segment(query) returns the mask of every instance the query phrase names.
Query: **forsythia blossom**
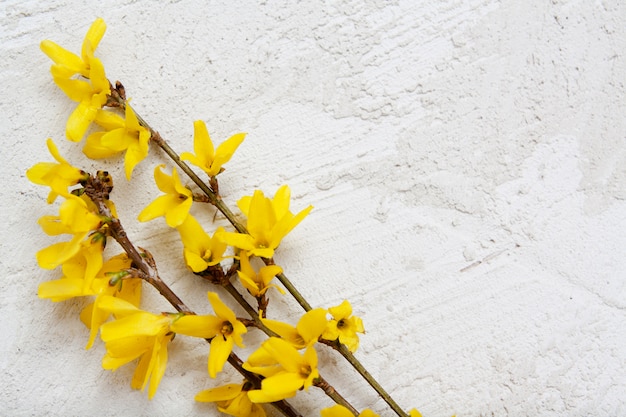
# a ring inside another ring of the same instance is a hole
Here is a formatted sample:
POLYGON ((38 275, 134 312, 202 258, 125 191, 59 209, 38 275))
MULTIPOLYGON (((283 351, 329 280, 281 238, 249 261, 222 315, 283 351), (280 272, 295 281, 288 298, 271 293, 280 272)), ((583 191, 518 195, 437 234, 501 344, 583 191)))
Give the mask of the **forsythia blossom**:
POLYGON ((247 253, 243 252, 240 255, 240 270, 237 271, 239 277, 242 285, 249 291, 252 296, 257 297, 262 296, 270 287, 274 287, 284 295, 284 290, 276 285, 270 283, 273 278, 278 274, 282 272, 282 268, 277 265, 270 265, 262 267, 257 274, 251 264, 247 253))
POLYGON ((169 176, 160 170, 166 165, 159 165, 155 168, 154 175, 157 186, 165 195, 159 196, 151 203, 143 209, 138 218, 141 222, 149 221, 157 217, 164 216, 169 227, 177 227, 181 225, 187 217, 193 201, 193 194, 191 190, 183 186, 175 168, 172 171, 172 176, 169 176))
POLYGON ((66 135, 68 139, 74 142, 80 141, 100 110, 107 102, 107 96, 111 93, 109 81, 106 77, 103 65, 98 58, 92 58, 91 63, 89 81, 76 79, 58 78, 53 78, 56 84, 70 99, 79 103, 75 110, 69 116, 66 126, 66 135))
POLYGON ((219 411, 225 414, 237 417, 266 417, 266 414, 261 405, 252 403, 247 394, 251 388, 251 385, 248 381, 241 384, 230 384, 215 388, 202 391, 195 396, 195 400, 201 402, 216 402, 219 411))
POLYGON ((194 121, 194 149, 195 155, 185 151, 181 155, 181 160, 186 160, 206 172, 209 176, 213 177, 223 171, 222 165, 229 161, 239 145, 244 141, 245 133, 236 134, 221 144, 214 151, 214 147, 205 124, 202 120, 194 121))
MULTIPOLYGON (((184 246, 183 254, 186 265, 195 273, 204 271, 209 267, 219 264, 224 259, 223 254, 228 246, 214 236, 210 237, 204 230, 198 221, 193 216, 189 215, 186 218, 177 228, 184 246)), ((215 233, 219 233, 225 230, 219 226, 215 233)))
POLYGON ((94 120, 99 125, 103 127, 105 131, 96 132, 88 136, 87 140, 83 149, 84 154, 92 159, 105 158, 116 154, 125 151, 124 165, 127 179, 130 180, 133 171, 136 165, 148 156, 149 142, 151 135, 150 131, 139 123, 138 119, 130 104, 126 103, 125 108, 125 119, 112 112, 99 110, 94 120))
POLYGON ((100 239, 97 244, 81 246, 76 254, 67 260, 62 265, 63 277, 59 279, 40 283, 38 290, 38 296, 41 298, 47 298, 54 302, 63 301, 72 298, 82 296, 94 295, 99 292, 93 285, 100 268, 103 266, 102 255, 104 239, 100 239))
POLYGON ((229 308, 221 301, 216 293, 208 292, 208 298, 216 315, 185 315, 175 320, 171 327, 174 332, 190 336, 203 338, 207 339, 211 338, 210 349, 210 353, 208 361, 208 372, 210 376, 214 378, 223 368, 232 350, 234 344, 243 348, 242 334, 247 332, 245 325, 238 320, 233 311, 229 308))
POLYGON ((82 45, 80 57, 60 46, 54 42, 49 40, 42 41, 40 45, 41 50, 55 63, 51 68, 52 75, 56 77, 69 78, 78 73, 88 79, 90 74, 91 61, 93 54, 104 34, 106 29, 106 24, 102 18, 98 18, 92 24, 84 38, 82 45))
POLYGON ((127 278, 121 279, 112 286, 110 274, 120 274, 124 275, 123 270, 130 268, 132 261, 125 252, 109 259, 105 262, 93 281, 92 287, 94 291, 98 296, 95 301, 87 306, 81 311, 80 318, 83 323, 90 329, 90 336, 85 349, 90 349, 93 345, 96 336, 100 327, 110 316, 110 312, 101 308, 99 298, 103 296, 111 296, 119 298, 128 302, 137 307, 139 307, 141 297, 142 279, 138 278, 127 278))
POLYGON ((58 195, 65 197, 69 196, 68 187, 78 184, 82 180, 86 179, 87 174, 83 171, 70 165, 60 154, 52 139, 48 138, 46 143, 49 151, 57 163, 49 162, 42 162, 35 165, 26 172, 27 179, 36 184, 49 186, 51 190, 48 197, 47 202, 52 204, 58 195))
POLYGON ((279 245, 282 239, 312 210, 312 206, 307 207, 295 215, 289 211, 290 199, 290 191, 288 185, 283 185, 276 193, 273 199, 267 198, 261 190, 256 190, 252 196, 244 197, 238 201, 238 206, 247 217, 247 234, 225 232, 217 235, 226 243, 246 251, 249 255, 253 255, 265 258, 273 258, 274 251, 279 245))
POLYGON ((308 389, 320 375, 317 369, 318 360, 316 352, 313 346, 309 345, 302 355, 288 342, 279 338, 271 337, 261 345, 261 347, 250 356, 243 366, 247 370, 264 376, 260 390, 250 390, 248 395, 252 402, 257 403, 273 402, 292 397, 301 389, 308 389))
POLYGON ((102 249, 102 236, 97 233, 87 239, 85 239, 91 232, 98 229, 101 224, 101 220, 99 216, 91 211, 86 202, 82 199, 73 195, 69 195, 67 199, 61 206, 59 210, 59 216, 43 216, 38 222, 46 234, 50 235, 69 234, 73 235, 72 239, 68 242, 59 242, 37 252, 37 259, 40 266, 45 269, 53 269, 62 264, 74 256, 82 250, 89 250, 89 246, 96 245, 102 249))
POLYGON ((328 310, 334 318, 329 322, 327 327, 321 337, 327 340, 334 340, 339 339, 339 342, 346 345, 351 352, 355 352, 359 344, 359 339, 357 333, 365 333, 362 321, 359 317, 352 316, 352 308, 349 301, 345 300, 338 306, 329 308, 328 310))
POLYGON ((108 296, 103 296, 98 299, 98 308, 113 314, 118 318, 114 321, 105 323, 100 327, 101 337, 105 343, 106 351, 102 364, 104 369, 113 370, 138 358, 139 360, 131 382, 131 387, 135 389, 145 389, 149 382, 148 394, 149 398, 153 397, 164 374, 167 362, 167 347, 175 334, 169 329, 172 318, 167 315, 158 315, 143 311, 132 304, 119 298, 108 296))
POLYGON ((279 335, 282 339, 287 341, 293 345, 296 349, 302 349, 316 342, 325 330, 328 322, 326 318, 327 313, 326 309, 318 308, 309 311, 302 316, 295 327, 283 322, 261 318, 264 325, 279 335))
POLYGON ((80 58, 50 40, 43 40, 40 46, 41 50, 56 63, 50 68, 54 81, 60 89, 66 93, 70 99, 79 103, 68 119, 66 127, 66 137, 72 141, 76 142, 81 140, 89 126, 94 120, 98 111, 107 103, 107 96, 111 93, 109 81, 107 80, 102 62, 93 55, 96 48, 104 34, 106 26, 103 20, 99 18, 91 26, 84 39, 80 58), (71 77, 78 73, 89 80, 73 79, 71 77))

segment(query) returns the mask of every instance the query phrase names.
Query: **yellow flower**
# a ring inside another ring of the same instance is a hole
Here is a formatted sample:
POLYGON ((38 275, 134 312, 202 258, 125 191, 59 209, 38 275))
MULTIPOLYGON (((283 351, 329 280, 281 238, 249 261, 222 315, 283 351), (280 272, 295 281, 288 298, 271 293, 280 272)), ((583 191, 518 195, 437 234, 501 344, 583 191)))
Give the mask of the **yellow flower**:
POLYGON ((201 402, 216 402, 218 406, 219 411, 228 415, 239 417, 266 417, 266 413, 260 405, 251 402, 248 396, 248 392, 251 387, 250 382, 245 382, 241 384, 230 384, 215 388, 202 391, 196 395, 195 400, 201 402))
POLYGON ((418 410, 414 408, 409 411, 409 416, 412 417, 422 417, 422 415, 418 410))
POLYGON ((338 338, 341 343, 346 345, 351 352, 355 352, 359 344, 359 339, 356 333, 364 333, 364 327, 361 319, 355 316, 351 316, 352 312, 352 307, 348 301, 344 300, 339 306, 328 308, 329 311, 334 318, 328 322, 328 325, 321 337, 327 340, 335 340, 338 338))
POLYGON ((174 336, 170 329, 171 318, 166 315, 158 315, 143 311, 132 304, 119 298, 108 296, 103 296, 98 298, 98 308, 113 314, 118 318, 114 321, 105 323, 100 328, 102 339, 105 343, 106 351, 102 364, 104 369, 114 370, 127 363, 139 358, 138 364, 130 384, 133 389, 145 389, 149 382, 148 397, 153 397, 164 374, 167 362, 167 346, 174 336))
POLYGON ((86 327, 90 329, 90 336, 85 349, 90 349, 94 342, 100 327, 110 316, 109 312, 98 307, 100 304, 97 300, 103 296, 110 296, 119 298, 128 302, 137 307, 140 303, 142 279, 138 278, 129 278, 120 280, 116 285, 110 285, 110 273, 118 273, 131 267, 132 261, 125 252, 109 259, 105 262, 93 281, 92 287, 94 291, 98 296, 95 301, 87 306, 81 311, 80 318, 86 327))
POLYGON ((57 163, 49 162, 41 162, 36 164, 26 172, 27 179, 36 184, 49 186, 51 190, 48 196, 47 202, 52 204, 58 195, 65 197, 69 196, 68 187, 78 184, 82 180, 86 179, 89 176, 83 171, 70 165, 60 154, 52 139, 48 138, 46 143, 49 151, 57 163))
POLYGON ((59 212, 59 216, 43 216, 38 222, 46 234, 50 235, 69 234, 73 235, 72 239, 68 242, 59 242, 37 252, 37 259, 41 268, 46 269, 53 269, 62 264, 77 254, 81 250, 81 246, 85 248, 94 245, 103 246, 101 241, 104 237, 97 233, 88 239, 85 239, 89 233, 99 228, 101 224, 101 218, 90 210, 84 200, 78 197, 69 195, 67 200, 61 206, 59 212))
POLYGON ((266 198, 261 190, 256 190, 252 196, 239 199, 238 206, 247 217, 247 226, 248 234, 225 232, 218 235, 226 244, 245 250, 248 254, 270 259, 281 241, 311 210, 312 206, 307 207, 296 215, 292 214, 289 210, 290 191, 287 185, 283 185, 276 193, 273 199, 266 198))
POLYGON ((288 342, 278 338, 271 337, 258 348, 265 351, 264 355, 271 357, 277 365, 269 363, 259 365, 255 363, 250 363, 250 357, 243 367, 248 370, 263 375, 263 368, 270 367, 269 376, 262 380, 261 390, 252 390, 247 393, 253 403, 264 403, 277 401, 294 396, 298 390, 309 388, 319 376, 317 368, 318 359, 314 347, 310 344, 302 355, 288 342))
MULTIPOLYGON (((270 284, 271 280, 278 274, 282 272, 282 267, 275 265, 271 265, 262 267, 257 274, 250 263, 248 255, 243 251, 240 256, 240 270, 237 271, 242 284, 250 293, 253 297, 260 297, 271 287, 275 288, 284 295, 284 290, 276 285, 270 284)), ((216 234, 220 231, 218 230, 216 234)))
POLYGON ((90 65, 93 54, 104 34, 106 29, 106 24, 102 18, 98 18, 92 24, 83 41, 80 57, 49 40, 42 41, 40 45, 41 50, 55 63, 51 68, 52 76, 59 77, 69 78, 78 73, 87 78, 90 76, 90 65))
MULTIPOLYGON (((320 410, 321 417, 354 417, 351 411, 347 408, 341 405, 337 404, 338 405, 320 410)), ((357 417, 378 417, 380 416, 369 409, 364 409, 357 417)))
POLYGON ((289 342, 297 349, 301 349, 316 342, 324 331, 328 322, 326 318, 327 313, 326 309, 318 308, 309 311, 302 316, 295 327, 283 322, 266 319, 261 319, 264 324, 271 330, 278 334, 281 338, 289 342))
POLYGON ((54 302, 63 301, 71 298, 83 296, 94 295, 98 293, 92 284, 103 264, 102 255, 104 244, 104 239, 98 239, 94 244, 88 245, 80 245, 76 254, 67 260, 62 265, 63 277, 60 279, 44 282, 39 285, 38 294, 39 298, 47 298, 54 302))
POLYGON ((217 294, 212 292, 208 292, 208 298, 216 315, 186 315, 175 320, 171 326, 171 330, 178 333, 194 337, 198 337, 208 339, 212 338, 210 345, 210 354, 208 360, 208 372, 210 376, 214 378, 223 368, 232 350, 234 344, 243 348, 242 334, 247 332, 245 325, 238 320, 233 311, 226 306, 219 298, 217 294))
POLYGON ((244 141, 245 133, 236 134, 218 146, 217 150, 215 150, 204 121, 198 120, 194 122, 194 149, 195 155, 188 152, 184 152, 180 155, 182 160, 186 160, 195 165, 212 177, 217 175, 223 171, 222 165, 229 161, 239 145, 244 141))
MULTIPOLYGON (((204 230, 197 220, 193 216, 189 215, 177 228, 184 246, 183 253, 186 265, 195 273, 205 271, 209 266, 213 266, 219 264, 224 259, 223 254, 228 246, 214 236, 210 237, 204 230)), ((216 233, 224 231, 223 227, 219 227, 216 231, 216 233)))
POLYGON ((134 167, 147 156, 149 148, 149 141, 151 137, 150 131, 140 124, 136 115, 130 105, 126 102, 125 115, 125 119, 114 113, 102 110, 98 111, 94 121, 101 126, 107 131, 96 132, 88 136, 83 151, 89 158, 96 159, 109 157, 121 152, 126 151, 124 164, 126 177, 130 180, 134 167))
POLYGON ((72 79, 61 77, 53 77, 54 81, 61 90, 65 92, 70 99, 79 103, 68 119, 66 126, 66 135, 69 140, 76 142, 80 141, 83 137, 90 124, 94 121, 99 111, 107 103, 107 96, 111 93, 109 81, 106 77, 103 65, 99 59, 92 58, 89 71, 89 80, 72 79))
POLYGON ((181 225, 187 217, 193 201, 193 194, 191 190, 183 186, 174 167, 172 171, 172 176, 167 175, 160 170, 166 165, 158 165, 155 169, 154 173, 155 181, 158 187, 165 195, 160 196, 142 210, 138 217, 139 221, 143 222, 148 221, 161 216, 165 216, 167 224, 171 227, 177 227, 181 225))

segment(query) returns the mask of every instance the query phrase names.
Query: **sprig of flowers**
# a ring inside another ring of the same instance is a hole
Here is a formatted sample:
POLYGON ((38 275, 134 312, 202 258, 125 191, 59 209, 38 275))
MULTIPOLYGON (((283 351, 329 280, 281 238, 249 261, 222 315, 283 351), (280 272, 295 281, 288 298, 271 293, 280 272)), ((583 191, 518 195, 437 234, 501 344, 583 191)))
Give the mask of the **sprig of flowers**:
POLYGON ((56 163, 39 163, 26 172, 32 182, 50 187, 48 204, 63 196, 58 216, 44 216, 39 222, 48 235, 70 234, 70 241, 56 243, 40 251, 37 256, 40 267, 48 269, 62 268, 62 278, 40 284, 39 297, 60 301, 75 297, 92 297, 94 301, 81 312, 81 319, 90 330, 87 348, 92 346, 99 331, 107 351, 102 364, 105 369, 113 369, 138 360, 131 387, 148 391, 149 399, 154 396, 167 364, 168 346, 178 334, 205 339, 211 345, 206 368, 213 379, 228 361, 243 377, 244 382, 201 391, 196 396, 197 401, 215 402, 222 413, 235 416, 266 416, 261 403, 271 403, 287 416, 299 416, 298 412, 285 400, 313 386, 320 388, 338 405, 321 411, 322 417, 347 415, 376 416, 370 409, 359 412, 321 376, 316 346, 327 345, 340 352, 389 405, 398 416, 420 416, 417 411, 404 412, 353 355, 359 344, 359 334, 365 332, 362 320, 352 314, 352 307, 347 300, 335 307, 313 309, 275 262, 273 256, 283 240, 313 209, 309 206, 294 214, 290 209, 290 188, 284 184, 270 199, 260 189, 238 200, 237 206, 247 221, 242 224, 220 197, 218 178, 246 135, 237 133, 216 147, 203 121, 194 121, 194 153, 185 152, 179 155, 129 104, 123 84, 108 82, 102 63, 94 54, 106 28, 103 19, 96 19, 84 38, 80 57, 50 41, 42 41, 41 48, 54 62, 51 69, 54 82, 78 105, 67 120, 66 135, 70 141, 79 142, 93 123, 103 129, 88 135, 83 151, 88 158, 105 158, 123 152, 126 178, 130 181, 134 167, 148 156, 150 142, 158 146, 204 194, 200 196, 183 183, 175 167, 169 176, 159 164, 154 171, 156 185, 162 193, 138 215, 140 222, 164 217, 167 225, 179 232, 183 247, 183 260, 191 272, 225 289, 248 312, 250 319, 239 318, 213 291, 207 294, 214 314, 195 315, 158 275, 155 261, 149 252, 134 245, 124 230, 109 196, 113 189, 111 176, 106 171, 91 175, 74 167, 61 157, 53 142, 48 139, 48 147, 56 163), (294 326, 267 317, 270 287, 285 292, 272 281, 275 276, 306 312, 294 326), (235 231, 218 228, 210 236, 191 213, 194 203, 210 203, 229 220, 235 231), (170 302, 177 312, 156 314, 141 309, 139 302, 143 280, 148 283, 170 302), (249 326, 263 330, 269 337, 243 362, 233 350, 242 347, 249 326), (124 249, 123 253, 105 260, 102 250, 110 237, 124 249), (184 161, 198 167, 209 178, 205 183, 184 161), (239 277, 240 291, 230 282, 239 277), (256 299, 256 308, 250 305, 246 297, 256 299), (255 257, 261 261, 261 267, 254 267, 255 257))

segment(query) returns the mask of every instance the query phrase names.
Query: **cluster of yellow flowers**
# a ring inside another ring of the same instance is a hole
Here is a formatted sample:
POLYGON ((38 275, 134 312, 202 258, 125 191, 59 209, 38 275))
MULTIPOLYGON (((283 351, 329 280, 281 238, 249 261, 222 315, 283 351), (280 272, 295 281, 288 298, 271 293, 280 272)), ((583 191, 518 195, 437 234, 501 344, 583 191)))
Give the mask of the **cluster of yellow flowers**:
MULTIPOLYGON (((136 389, 148 389, 148 397, 153 398, 166 369, 169 344, 176 334, 205 339, 210 342, 207 366, 209 376, 214 378, 234 356, 234 346, 243 347, 243 336, 251 325, 264 330, 271 336, 240 365, 245 381, 199 392, 196 401, 215 402, 222 413, 242 417, 266 416, 261 404, 281 402, 312 386, 327 384, 319 372, 316 345, 325 344, 351 355, 359 346, 359 333, 365 333, 361 319, 353 315, 350 303, 346 300, 336 307, 308 309, 296 325, 266 318, 269 288, 274 288, 284 294, 283 288, 271 282, 284 271, 274 263, 274 253, 285 236, 310 213, 311 205, 295 214, 290 211, 290 188, 284 184, 270 199, 260 190, 240 199, 237 205, 247 220, 245 226, 232 222, 237 231, 232 233, 219 226, 211 236, 190 213, 195 202, 210 202, 218 207, 217 177, 244 139, 245 134, 235 134, 215 149, 204 122, 194 123, 194 153, 183 152, 176 163, 190 162, 209 177, 209 195, 217 198, 207 201, 183 184, 175 167, 169 175, 161 164, 154 169, 155 182, 162 194, 138 214, 140 222, 163 217, 168 226, 177 230, 182 241, 184 261, 190 271, 233 290, 230 278, 238 276, 241 288, 259 304, 249 319, 239 319, 214 291, 207 294, 214 314, 198 315, 187 309, 159 277, 153 260, 147 251, 136 249, 123 231, 113 202, 108 198, 113 185, 107 172, 91 175, 71 165, 62 157, 53 141, 48 139, 47 146, 55 162, 38 163, 26 172, 32 182, 49 187, 48 204, 62 197, 58 216, 44 216, 38 222, 47 235, 70 235, 69 240, 52 244, 37 253, 37 261, 42 268, 51 270, 61 266, 62 278, 40 284, 38 296, 59 302, 75 297, 90 297, 92 302, 80 312, 80 319, 90 330, 87 347, 93 346, 98 332, 107 349, 101 366, 113 370, 134 361, 138 362, 130 385, 136 389), (142 281, 150 283, 172 303, 178 312, 155 314, 140 309, 142 281), (109 238, 116 240, 124 249, 123 253, 106 259, 103 252, 109 238), (255 269, 253 258, 261 259, 266 265, 255 269)), ((49 40, 41 42, 41 50, 53 60, 51 71, 55 83, 78 105, 67 120, 66 137, 73 142, 81 141, 93 122, 102 129, 88 135, 83 150, 88 158, 104 158, 123 152, 126 178, 130 180, 134 167, 148 155, 149 144, 157 134, 131 108, 119 83, 114 87, 106 78, 103 63, 93 55, 107 27, 102 19, 97 19, 86 34, 80 57, 49 40)), ((321 410, 322 417, 352 416, 358 413, 352 406, 334 398, 338 405, 321 410)), ((359 416, 377 416, 370 410, 364 410, 359 416)), ((415 409, 407 415, 420 416, 415 409)), ((245 296, 238 299, 246 307, 245 296)))

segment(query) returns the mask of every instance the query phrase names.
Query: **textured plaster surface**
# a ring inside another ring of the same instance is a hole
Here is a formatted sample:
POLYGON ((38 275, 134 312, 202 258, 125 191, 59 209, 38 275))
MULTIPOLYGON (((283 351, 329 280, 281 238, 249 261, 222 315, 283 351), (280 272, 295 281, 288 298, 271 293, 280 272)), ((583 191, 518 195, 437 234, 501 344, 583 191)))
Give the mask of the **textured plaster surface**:
MULTIPOLYGON (((178 337, 171 346, 167 371, 154 400, 128 386, 134 367, 126 366, 113 373, 101 369, 102 343, 86 352, 87 331, 77 317, 84 301, 54 303, 36 298, 38 283, 59 277, 60 272, 37 269, 35 251, 56 241, 42 233, 35 220, 57 209, 45 205, 46 190, 28 183, 23 172, 36 162, 51 160, 43 143, 52 136, 69 161, 88 170, 107 169, 115 176, 114 199, 132 240, 154 253, 162 275, 196 312, 209 313, 204 285, 185 272, 177 232, 167 229, 162 219, 139 225, 135 215, 158 194, 152 180, 153 167, 166 159, 156 150, 136 169, 131 184, 124 179, 120 159, 89 161, 82 156, 81 146, 64 140, 65 120, 75 106, 50 81, 47 60, 37 44, 47 37, 77 52, 91 20, 100 15, 109 28, 98 50, 110 78, 124 81, 135 108, 181 151, 191 151, 192 120, 203 119, 217 142, 241 130, 249 134, 224 175, 220 186, 228 204, 260 187, 270 194, 284 182, 292 186, 295 210, 312 203, 315 211, 284 240, 276 259, 312 304, 327 307, 349 299, 367 327, 358 356, 405 408, 418 407, 425 416, 617 416, 626 414, 626 232, 626 3, 619 1, 351 1, 315 2, 144 1, 93 2, 0 0, 0 79, 4 93, 0 101, 2 153, 0 203, 4 221, 0 243, 2 279, 0 283, 0 415, 22 416, 217 415, 213 405, 194 403, 193 394, 214 384, 206 373, 206 345, 178 337)), ((391 413, 338 357, 322 350, 323 373, 357 408, 370 407, 387 417, 391 413)), ((293 401, 309 417, 331 401, 313 389, 293 401)), ((275 314, 295 323, 300 311, 286 296, 272 305, 275 314)), ((157 312, 171 309, 147 288, 143 306, 157 312)), ((217 378, 218 384, 239 379, 230 369, 217 378)), ((261 339, 254 334, 246 342, 251 347, 261 339)), ((212 213, 198 214, 209 225, 212 213)))

